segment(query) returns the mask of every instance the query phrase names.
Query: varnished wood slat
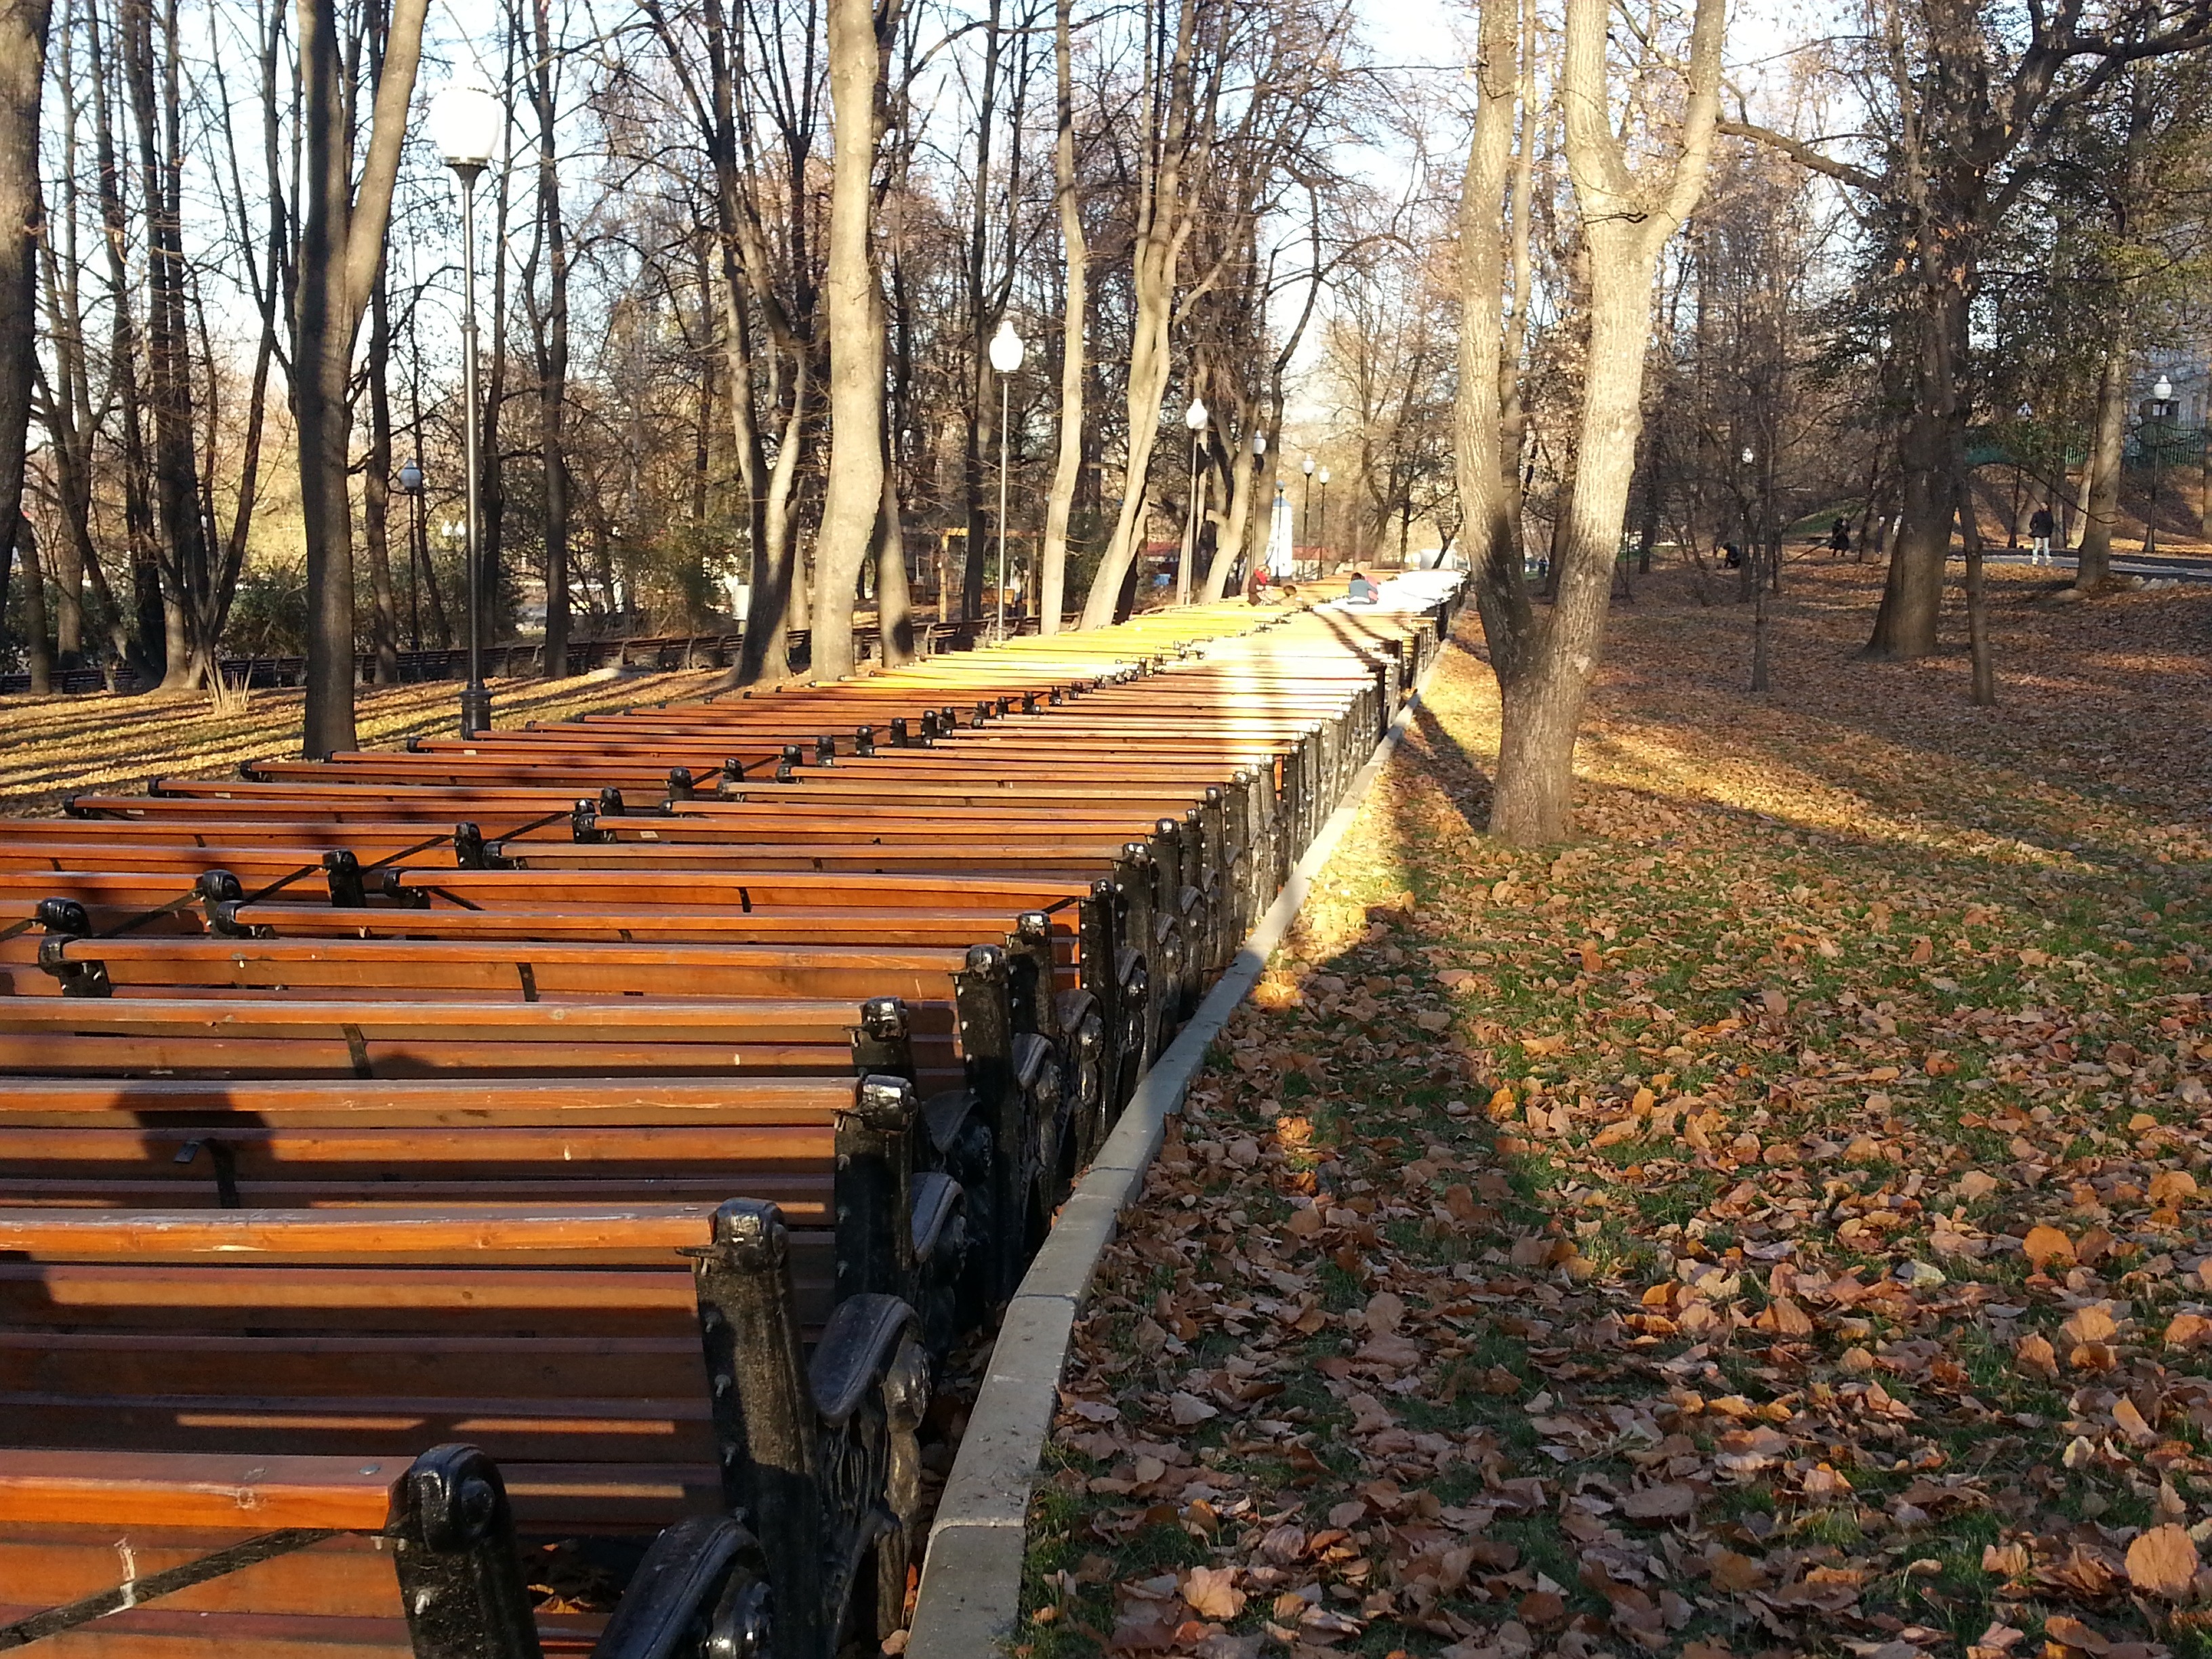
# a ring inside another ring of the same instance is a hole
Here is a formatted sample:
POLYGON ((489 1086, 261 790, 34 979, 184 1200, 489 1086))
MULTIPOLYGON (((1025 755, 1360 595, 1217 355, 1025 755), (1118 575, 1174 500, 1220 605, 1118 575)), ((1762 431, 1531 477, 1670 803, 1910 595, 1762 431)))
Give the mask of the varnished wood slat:
POLYGON ((108 1454, 94 1451, 0 1449, 0 1523, 30 1521, 125 1527, 250 1527, 257 1532, 293 1528, 378 1530, 389 1520, 392 1488, 406 1468, 405 1461, 278 1456, 247 1460, 179 1454, 108 1454))

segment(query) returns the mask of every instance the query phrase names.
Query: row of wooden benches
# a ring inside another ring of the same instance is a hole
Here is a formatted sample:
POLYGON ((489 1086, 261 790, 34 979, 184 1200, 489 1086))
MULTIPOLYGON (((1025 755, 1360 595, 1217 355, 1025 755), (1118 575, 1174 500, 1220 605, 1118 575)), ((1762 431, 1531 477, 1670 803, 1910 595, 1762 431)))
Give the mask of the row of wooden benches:
POLYGON ((266 766, 257 778, 160 781, 145 797, 87 796, 0 846, 0 1646, 32 1638, 57 1654, 536 1653, 831 1655, 897 1626, 917 1528, 931 1364, 1011 1290, 1060 1196, 1164 1040, 1219 969, 1439 643, 1444 617, 1271 616, 1241 606, 1181 612, 1071 641, 1034 640, 834 687, 679 705, 391 754, 266 766))

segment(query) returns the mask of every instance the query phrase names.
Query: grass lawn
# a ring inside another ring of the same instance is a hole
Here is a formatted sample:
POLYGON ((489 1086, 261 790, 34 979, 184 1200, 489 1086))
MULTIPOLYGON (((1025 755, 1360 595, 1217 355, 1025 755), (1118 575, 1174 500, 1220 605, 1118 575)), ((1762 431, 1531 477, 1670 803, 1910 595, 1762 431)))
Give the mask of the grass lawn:
POLYGON ((1451 1659, 1828 1653, 1866 1659, 2135 1659, 2212 1654, 2211 1350, 2212 1024, 2206 1012, 2212 588, 2163 589, 2061 606, 2043 572, 1990 571, 2002 706, 1972 709, 1963 653, 1902 666, 1856 661, 1880 581, 1871 568, 1793 563, 1776 617, 1774 694, 1748 696, 1749 607, 1699 605, 1678 578, 1647 580, 1616 617, 1581 751, 1576 844, 1515 853, 1481 837, 1498 705, 1471 613, 1410 737, 1200 1084, 1086 1309, 1034 1511, 1021 1655, 1449 1654, 1451 1659))

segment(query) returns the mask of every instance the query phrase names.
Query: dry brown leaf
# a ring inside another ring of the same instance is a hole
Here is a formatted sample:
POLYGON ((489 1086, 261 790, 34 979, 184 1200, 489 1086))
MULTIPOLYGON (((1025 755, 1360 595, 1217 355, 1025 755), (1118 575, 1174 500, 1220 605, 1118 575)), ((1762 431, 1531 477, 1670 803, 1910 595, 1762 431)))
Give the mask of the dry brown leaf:
POLYGON ((2084 1305, 2075 1311, 2061 1328, 2062 1334, 2076 1345, 2108 1342, 2116 1334, 2118 1327, 2112 1316, 2111 1304, 2100 1302, 2084 1305))
POLYGON ((2130 1546, 2125 1558, 2129 1582, 2139 1590, 2168 1600, 2179 1601, 2190 1593, 2199 1566, 2198 1550, 2185 1528, 2168 1523, 2143 1531, 2130 1546))
POLYGON ((1694 1511, 1698 1495, 1694 1488, 1686 1484, 1671 1483, 1633 1489, 1623 1495, 1620 1506, 1624 1513, 1635 1519, 1654 1519, 1685 1516, 1694 1511))
POLYGON ((2181 1313, 2173 1316, 2166 1328, 2163 1340, 2167 1346, 2185 1348, 2201 1346, 2212 1339, 2212 1320, 2197 1314, 2181 1313))
POLYGON ((2076 1260, 2073 1241, 2063 1231, 2047 1224, 2039 1224, 2030 1230, 2023 1242, 2022 1252, 2032 1267, 2040 1270, 2054 1263, 2069 1267, 2076 1260))
POLYGON ((1233 1566, 1211 1568, 1200 1566, 1189 1569, 1182 1581, 1181 1593, 1185 1602, 1201 1619, 1225 1621, 1240 1616, 1248 1601, 1247 1594, 1237 1586, 1237 1570, 1233 1566))
POLYGON ((1723 1550, 1711 1559, 1711 1580, 1716 1589, 1732 1594, 1741 1593, 1755 1588, 1765 1581, 1766 1575, 1763 1565, 1749 1556, 1733 1551, 1723 1550))
POLYGON ((2139 1447, 2155 1444, 2159 1438, 2157 1432, 2146 1420, 2131 1399, 2123 1395, 2113 1407, 2112 1415, 2115 1422, 2129 1440, 2139 1447))

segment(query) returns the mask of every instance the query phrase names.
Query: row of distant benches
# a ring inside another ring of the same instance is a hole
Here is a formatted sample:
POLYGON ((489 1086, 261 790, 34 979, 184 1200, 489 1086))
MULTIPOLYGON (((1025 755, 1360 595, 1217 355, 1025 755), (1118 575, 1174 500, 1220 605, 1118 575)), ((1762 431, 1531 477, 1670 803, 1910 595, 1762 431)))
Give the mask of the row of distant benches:
MULTIPOLYGON (((571 641, 566 650, 564 672, 573 676, 617 666, 662 672, 727 667, 735 662, 742 642, 741 631, 690 635, 663 635, 571 641)), ((223 657, 220 665, 224 681, 234 689, 297 686, 304 683, 305 656, 277 653, 223 657)), ((145 690, 137 670, 125 661, 53 668, 49 676, 52 690, 70 694, 145 690)), ((457 679, 466 675, 468 653, 465 647, 434 647, 398 650, 395 658, 400 683, 457 679)), ((483 647, 483 667, 487 677, 537 676, 544 672, 545 648, 542 641, 509 641, 483 647)), ((976 630, 970 624, 918 621, 913 626, 915 648, 924 653, 966 645, 976 630)), ((811 629, 788 629, 786 643, 795 661, 805 662, 811 649, 811 629)), ((27 671, 0 673, 0 695, 25 693, 31 685, 27 671)), ((356 676, 364 684, 373 678, 378 661, 375 651, 356 653, 356 676)), ((866 628, 856 634, 857 649, 865 656, 878 648, 876 630, 866 628)))
POLYGON ((389 753, 258 765, 238 781, 160 781, 145 797, 87 795, 0 842, 0 1645, 34 1638, 57 1654, 752 1655, 825 1659, 896 1629, 911 1589, 933 1364, 988 1321, 1145 1066, 1218 971, 1439 645, 1449 609, 1429 617, 1256 613, 1243 605, 1173 613, 1075 640, 1034 640, 830 688, 674 705, 389 753))

